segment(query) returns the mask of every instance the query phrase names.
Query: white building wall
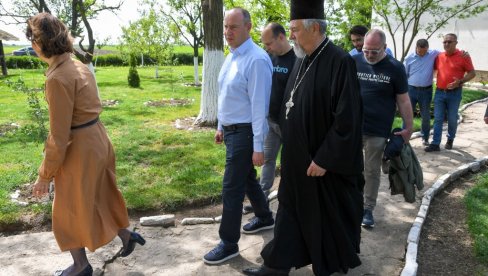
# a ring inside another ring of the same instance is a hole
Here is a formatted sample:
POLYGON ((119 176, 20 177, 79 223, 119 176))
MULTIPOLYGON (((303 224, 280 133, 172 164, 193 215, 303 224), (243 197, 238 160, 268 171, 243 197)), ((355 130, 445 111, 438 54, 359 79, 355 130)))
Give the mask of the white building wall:
MULTIPOLYGON (((443 51, 443 46, 442 44, 443 38, 442 36, 448 33, 455 33, 458 37, 458 43, 457 48, 468 51, 471 57, 476 70, 488 71, 488 12, 486 12, 474 18, 462 19, 453 19, 445 26, 429 38, 429 45, 431 49, 438 49, 443 51)), ((409 51, 409 53, 415 51, 415 46, 417 39, 426 38, 425 33, 420 32, 415 38, 409 51)), ((387 39, 387 45, 393 52, 393 41, 391 36, 386 31, 387 39)), ((401 33, 395 35, 397 43, 398 45, 401 40, 401 33)), ((400 48, 396 50, 400 53, 400 48)), ((397 56, 401 55, 398 52, 397 56)))

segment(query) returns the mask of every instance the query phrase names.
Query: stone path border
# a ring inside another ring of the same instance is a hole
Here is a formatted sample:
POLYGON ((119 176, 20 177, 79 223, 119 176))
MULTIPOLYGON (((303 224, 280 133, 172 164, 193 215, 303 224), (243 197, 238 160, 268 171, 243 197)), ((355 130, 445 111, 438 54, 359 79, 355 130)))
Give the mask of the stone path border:
POLYGON ((449 184, 455 181, 469 172, 475 173, 480 171, 481 167, 488 165, 488 156, 485 156, 473 162, 463 165, 448 173, 443 175, 435 182, 431 188, 424 192, 421 205, 418 213, 408 235, 407 242, 407 249, 405 259, 405 265, 401 273, 401 276, 416 276, 418 267, 417 258, 417 252, 420 239, 421 230, 428 213, 432 199, 449 184))

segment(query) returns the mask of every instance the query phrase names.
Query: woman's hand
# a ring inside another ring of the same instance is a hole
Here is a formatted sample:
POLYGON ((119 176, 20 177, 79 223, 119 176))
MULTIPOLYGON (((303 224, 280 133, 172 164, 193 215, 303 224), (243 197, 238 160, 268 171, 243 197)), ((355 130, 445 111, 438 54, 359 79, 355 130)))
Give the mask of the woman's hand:
POLYGON ((39 176, 33 186, 33 196, 37 197, 41 197, 48 193, 49 191, 49 187, 50 181, 42 179, 40 179, 39 176))

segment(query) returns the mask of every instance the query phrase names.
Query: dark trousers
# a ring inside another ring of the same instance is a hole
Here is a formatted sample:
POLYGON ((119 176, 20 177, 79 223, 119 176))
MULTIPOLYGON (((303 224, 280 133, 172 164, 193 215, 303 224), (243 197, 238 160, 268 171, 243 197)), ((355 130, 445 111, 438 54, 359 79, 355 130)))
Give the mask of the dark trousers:
POLYGON ((247 126, 231 130, 224 130, 224 142, 226 146, 226 161, 222 192, 223 206, 222 218, 219 230, 219 236, 226 247, 232 247, 236 246, 240 236, 243 202, 245 194, 249 198, 255 214, 258 218, 267 219, 271 218, 272 214, 264 194, 256 178, 256 171, 252 163, 253 145, 253 135, 251 126, 247 126))

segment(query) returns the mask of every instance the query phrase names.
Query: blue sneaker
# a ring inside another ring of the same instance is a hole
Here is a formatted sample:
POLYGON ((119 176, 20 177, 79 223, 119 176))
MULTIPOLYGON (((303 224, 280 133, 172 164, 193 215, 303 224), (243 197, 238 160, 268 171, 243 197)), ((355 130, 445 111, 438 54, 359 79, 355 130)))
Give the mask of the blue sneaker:
POLYGON ((232 249, 225 249, 224 243, 220 242, 216 247, 209 252, 203 257, 203 261, 208 264, 219 264, 239 255, 239 253, 238 246, 234 246, 236 247, 232 249))
POLYGON ((374 226, 374 220, 372 212, 372 210, 366 209, 364 209, 362 224, 362 226, 363 226, 367 228, 373 228, 374 226))
POLYGON ((274 226, 274 219, 272 218, 265 220, 261 219, 257 217, 255 217, 251 219, 249 223, 245 224, 242 229, 243 229, 243 233, 248 234, 256 233, 257 232, 268 229, 272 229, 274 226))

